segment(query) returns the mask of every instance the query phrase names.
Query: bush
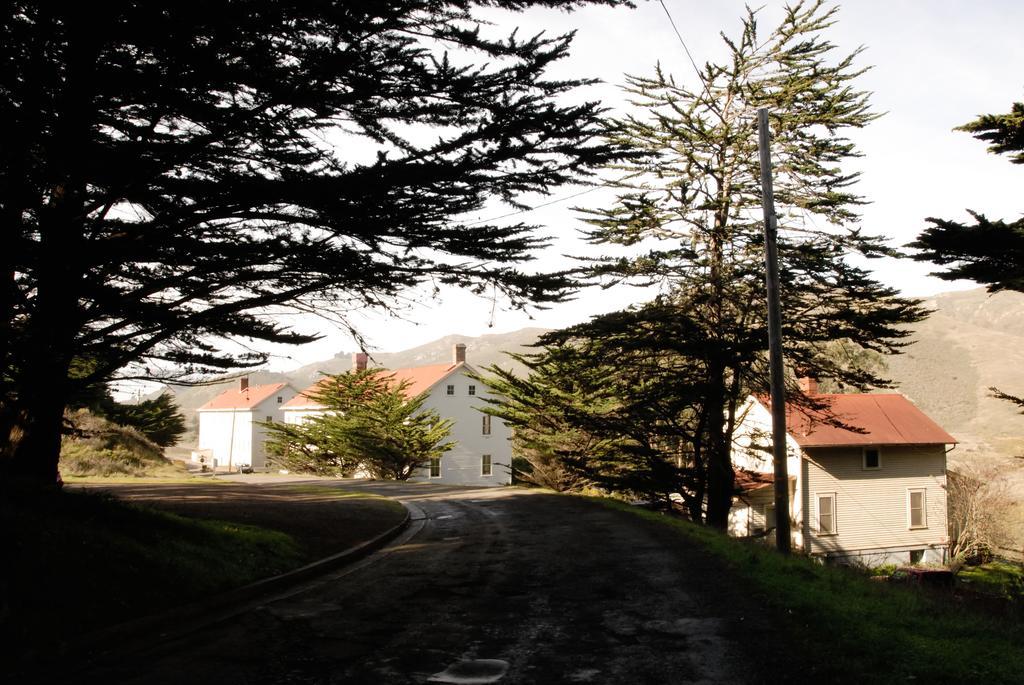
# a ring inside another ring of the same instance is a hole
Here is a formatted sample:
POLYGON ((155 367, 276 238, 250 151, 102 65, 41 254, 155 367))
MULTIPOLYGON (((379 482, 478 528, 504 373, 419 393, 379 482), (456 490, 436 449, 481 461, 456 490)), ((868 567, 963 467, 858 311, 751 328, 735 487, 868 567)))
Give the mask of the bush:
POLYGON ((67 416, 72 432, 63 439, 60 464, 61 473, 66 476, 130 476, 179 475, 183 470, 164 456, 162 448, 136 429, 117 425, 86 410, 80 410, 67 416))

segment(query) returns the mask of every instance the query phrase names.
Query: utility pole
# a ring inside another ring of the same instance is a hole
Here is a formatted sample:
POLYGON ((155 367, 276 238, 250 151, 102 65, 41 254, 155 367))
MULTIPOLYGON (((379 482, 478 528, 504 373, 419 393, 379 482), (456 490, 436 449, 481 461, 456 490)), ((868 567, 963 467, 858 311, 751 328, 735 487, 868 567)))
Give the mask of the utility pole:
POLYGON ((789 506, 789 482, 787 466, 786 412, 781 329, 781 311, 779 291, 778 259, 776 238, 777 230, 773 193, 768 112, 767 108, 759 108, 758 113, 758 132, 764 225, 770 373, 771 387, 772 438, 774 474, 774 497, 776 517, 776 549, 783 554, 789 554, 791 550, 791 540, 789 506))

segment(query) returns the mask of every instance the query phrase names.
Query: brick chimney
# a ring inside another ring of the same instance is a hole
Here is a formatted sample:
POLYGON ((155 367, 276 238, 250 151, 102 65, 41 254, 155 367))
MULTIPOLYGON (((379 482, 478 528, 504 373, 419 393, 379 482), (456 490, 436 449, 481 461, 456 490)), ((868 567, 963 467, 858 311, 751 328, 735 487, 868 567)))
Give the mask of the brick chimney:
POLYGON ((239 391, 246 391, 249 386, 249 376, 244 376, 239 379, 239 391))
POLYGON ((817 379, 809 376, 802 376, 797 378, 798 387, 803 394, 808 395, 814 395, 818 394, 818 384, 817 379))
POLYGON ((362 371, 366 370, 368 362, 368 354, 364 352, 357 352, 352 354, 352 371, 362 371))
POLYGON ((458 343, 453 346, 453 364, 465 363, 466 359, 466 345, 462 343, 458 343))

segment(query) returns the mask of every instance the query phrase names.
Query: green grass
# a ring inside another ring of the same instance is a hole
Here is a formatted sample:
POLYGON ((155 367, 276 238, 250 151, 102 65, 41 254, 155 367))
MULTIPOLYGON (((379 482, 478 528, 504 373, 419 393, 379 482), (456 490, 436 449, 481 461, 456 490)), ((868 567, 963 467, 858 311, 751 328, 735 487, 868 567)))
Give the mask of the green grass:
POLYGON ((779 679, 824 682, 952 682, 1019 683, 1024 673, 1024 626, 1019 615, 984 612, 945 596, 915 588, 873 581, 852 569, 822 566, 804 557, 784 557, 763 546, 740 541, 682 520, 608 500, 591 498, 611 508, 622 510, 675 529, 681 537, 705 550, 721 564, 726 582, 741 583, 746 595, 766 611, 775 629, 750 649, 759 654, 785 654, 787 675, 779 679))
POLYGON ((9 489, 1 494, 0 517, 7 541, 0 588, 4 592, 0 644, 16 653, 53 648, 59 642, 107 625, 167 609, 292 568, 304 561, 301 549, 291 537, 279 532, 223 521, 191 519, 121 503, 102 495, 73 492, 9 489))
POLYGON ((995 561, 974 567, 967 566, 961 569, 957 576, 958 583, 964 584, 972 591, 981 594, 1017 602, 1024 602, 1024 567, 1015 564, 999 561, 995 561))

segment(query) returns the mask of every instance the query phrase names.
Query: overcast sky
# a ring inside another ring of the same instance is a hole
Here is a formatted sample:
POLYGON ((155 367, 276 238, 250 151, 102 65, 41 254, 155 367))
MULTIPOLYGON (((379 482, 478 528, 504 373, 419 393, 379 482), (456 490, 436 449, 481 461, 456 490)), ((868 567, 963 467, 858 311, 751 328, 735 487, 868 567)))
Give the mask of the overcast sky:
MULTIPOLYGON (((964 219, 966 207, 983 211, 991 217, 1015 219, 1024 209, 1020 188, 1023 169, 986 152, 984 144, 953 128, 983 113, 1005 112, 1024 96, 1024 43, 1018 37, 1024 22, 1024 1, 857 0, 842 5, 837 23, 827 35, 844 53, 865 45, 859 64, 874 67, 859 81, 860 88, 872 92, 871 105, 885 116, 854 137, 865 157, 857 163, 863 175, 858 191, 872 203, 862 211, 865 231, 885 235, 899 246, 912 240, 925 226, 925 216, 964 219)), ((606 82, 587 94, 620 112, 624 106, 618 86, 624 73, 649 74, 658 61, 679 80, 694 83, 694 73, 660 3, 639 2, 636 10, 593 8, 570 14, 542 10, 511 18, 525 33, 578 31, 571 58, 557 65, 555 76, 593 76, 606 82)), ((621 308, 643 297, 639 292, 624 289, 582 292, 575 301, 529 316, 462 292, 450 291, 411 307, 402 321, 372 312, 353 320, 377 352, 402 350, 453 333, 472 335, 515 330, 527 326, 560 327, 605 311, 621 308)), ((665 0, 697 64, 723 56, 719 31, 736 36, 745 4, 737 0, 665 0)), ((565 263, 560 254, 583 252, 576 239, 580 224, 570 207, 601 203, 600 192, 559 201, 581 191, 580 187, 554 190, 554 204, 517 218, 543 224, 556 241, 538 263, 551 269, 565 263)), ((328 338, 302 348, 276 348, 271 368, 283 370, 355 349, 350 337, 325 322, 295 320, 297 327, 320 329, 328 338)), ((878 278, 910 295, 927 295, 972 284, 953 284, 928 277, 929 266, 905 261, 872 262, 878 278)), ((762 34, 776 24, 782 3, 769 0, 759 16, 762 34)))

